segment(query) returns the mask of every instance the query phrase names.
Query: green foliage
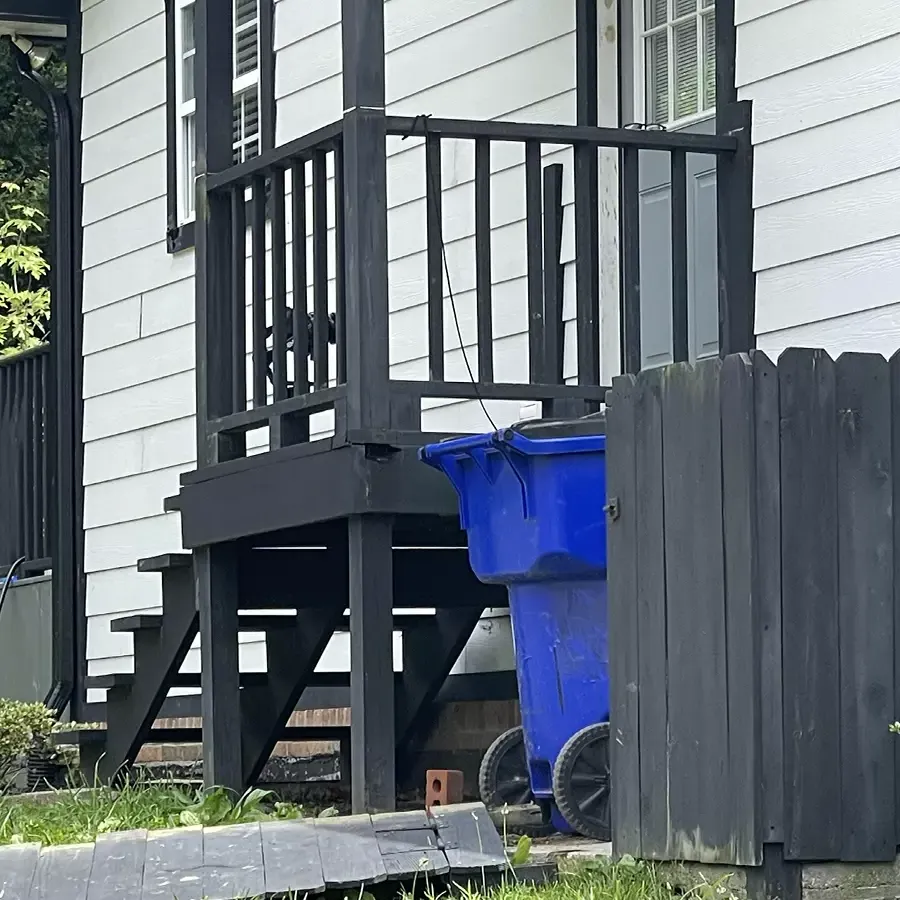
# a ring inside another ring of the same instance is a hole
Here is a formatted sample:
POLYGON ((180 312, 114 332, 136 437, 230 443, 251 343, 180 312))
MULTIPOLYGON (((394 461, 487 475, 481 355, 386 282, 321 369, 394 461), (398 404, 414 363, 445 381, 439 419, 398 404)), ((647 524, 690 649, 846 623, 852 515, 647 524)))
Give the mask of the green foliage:
POLYGON ((498 887, 479 886, 474 883, 456 886, 452 891, 442 892, 438 884, 427 883, 422 889, 405 893, 402 900, 412 900, 416 896, 429 900, 488 900, 590 900, 683 900, 735 900, 726 887, 727 879, 714 885, 704 884, 700 887, 678 888, 666 881, 655 867, 626 857, 617 862, 604 858, 574 864, 561 861, 562 869, 558 880, 547 884, 528 884, 518 881, 513 871, 498 887))
POLYGON ((527 835, 521 835, 518 839, 516 847, 510 859, 512 866, 520 866, 525 864, 529 858, 532 846, 532 838, 527 835))
POLYGON ((25 798, 0 798, 0 844, 39 842, 46 845, 93 842, 99 834, 139 829, 157 830, 182 827, 228 825, 272 819, 293 819, 302 817, 302 808, 293 804, 274 802, 270 791, 250 790, 238 799, 221 788, 202 792, 187 784, 174 782, 158 783, 142 778, 129 778, 115 790, 109 787, 83 788, 60 792, 52 802, 34 803, 25 798))
POLYGON ((44 214, 36 207, 23 200, 21 186, 11 182, 2 182, 0 186, 0 356, 22 351, 38 345, 46 339, 50 308, 50 294, 45 282, 50 267, 35 239, 43 233, 44 214))
POLYGON ((37 748, 46 748, 49 744, 51 735, 57 724, 56 715, 42 703, 28 703, 6 699, 0 699, 0 786, 5 785, 16 772, 21 764, 21 759, 31 750, 37 748))
MULTIPOLYGON (((46 175, 49 165, 50 132, 45 114, 24 97, 16 72, 16 64, 8 41, 0 41, 0 181, 13 182, 32 186, 34 193, 28 193, 28 201, 46 210, 46 175)), ((55 53, 41 71, 41 76, 60 89, 66 85, 66 69, 63 54, 55 53)))
POLYGON ((260 821, 270 817, 262 807, 263 802, 272 796, 271 792, 256 789, 246 792, 237 802, 233 802, 229 794, 223 789, 217 788, 200 796, 196 801, 179 814, 179 824, 183 826, 215 826, 260 821))

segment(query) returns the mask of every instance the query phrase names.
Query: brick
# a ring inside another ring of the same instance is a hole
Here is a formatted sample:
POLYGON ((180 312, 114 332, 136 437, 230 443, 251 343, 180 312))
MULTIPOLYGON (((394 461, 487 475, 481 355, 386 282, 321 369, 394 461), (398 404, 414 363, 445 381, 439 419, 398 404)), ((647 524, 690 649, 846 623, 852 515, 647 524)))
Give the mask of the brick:
POLYGON ((427 809, 433 806, 444 806, 462 803, 464 798, 464 776, 460 770, 432 769, 426 771, 426 797, 425 804, 427 809))

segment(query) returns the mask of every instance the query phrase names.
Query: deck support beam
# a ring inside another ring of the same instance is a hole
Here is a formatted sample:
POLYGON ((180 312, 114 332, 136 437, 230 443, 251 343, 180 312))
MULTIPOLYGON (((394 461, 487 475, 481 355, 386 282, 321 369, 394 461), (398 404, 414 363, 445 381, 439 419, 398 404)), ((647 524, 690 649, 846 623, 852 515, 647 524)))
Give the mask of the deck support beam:
POLYGON ((353 813, 393 811, 396 807, 393 650, 392 519, 380 516, 353 516, 348 521, 349 592, 351 658, 351 768, 353 813))
POLYGON ((223 544, 194 551, 194 582, 200 621, 203 752, 203 772, 205 787, 222 787, 241 794, 244 788, 241 753, 241 724, 238 624, 239 588, 237 554, 233 546, 223 544))

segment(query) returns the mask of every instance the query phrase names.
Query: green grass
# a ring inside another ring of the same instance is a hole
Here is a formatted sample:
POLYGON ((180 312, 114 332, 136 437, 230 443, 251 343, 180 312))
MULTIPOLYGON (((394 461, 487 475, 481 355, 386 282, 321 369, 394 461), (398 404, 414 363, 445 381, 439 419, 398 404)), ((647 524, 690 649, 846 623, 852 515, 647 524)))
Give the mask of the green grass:
MULTIPOLYGON (((129 782, 115 790, 105 788, 62 791, 49 802, 38 802, 24 798, 0 797, 0 844, 40 842, 44 846, 91 842, 104 832, 140 829, 154 830, 200 825, 233 824, 270 818, 294 818, 302 814, 300 807, 278 803, 266 792, 252 791, 240 798, 230 798, 223 790, 204 792, 183 783, 129 782)), ((703 883, 687 891, 674 887, 656 867, 626 858, 616 862, 605 859, 573 865, 553 884, 537 886, 518 883, 514 872, 498 887, 471 885, 442 895, 424 878, 403 900, 506 900, 733 900, 726 878, 715 884, 703 883)), ((365 892, 348 895, 347 900, 375 900, 365 892)), ((337 812, 330 808, 322 814, 329 815, 337 812)))
POLYGON ((32 801, 25 797, 0 797, 0 844, 37 842, 46 845, 56 845, 93 842, 102 833, 140 829, 155 830, 189 826, 234 824, 271 818, 295 818, 302 814, 300 807, 275 802, 268 792, 252 791, 239 798, 231 797, 222 790, 203 792, 189 786, 175 783, 127 782, 116 791, 106 787, 60 791, 57 797, 45 802, 32 801))
MULTIPOLYGON (((501 885, 493 888, 461 890, 461 900, 562 900, 676 900, 733 900, 727 886, 727 877, 715 884, 703 883, 687 892, 676 889, 654 866, 626 858, 616 862, 606 859, 577 864, 562 872, 558 881, 548 885, 529 885, 518 883, 513 874, 501 885)), ((436 895, 429 896, 426 890, 426 900, 437 900, 436 895)))
MULTIPOLYGON (((189 826, 233 824, 272 818, 295 818, 303 814, 299 807, 275 802, 269 792, 250 791, 241 798, 231 798, 222 790, 203 792, 187 784, 153 782, 128 782, 115 791, 108 788, 63 790, 48 802, 0 796, 0 844, 37 842, 46 845, 56 845, 93 842, 101 833, 139 829, 155 830, 189 826)), ((727 876, 715 884, 703 882, 687 891, 672 885, 656 867, 626 858, 615 862, 605 859, 573 865, 553 884, 538 886, 519 883, 513 870, 503 884, 496 887, 472 886, 452 891, 453 900, 733 900, 727 876)), ((415 900, 441 900, 441 896, 425 879, 414 889, 415 900)), ((374 900, 369 893, 348 895, 347 900, 374 900)), ((337 812, 330 808, 319 815, 332 815, 337 812)), ((402 900, 414 900, 411 893, 402 900)))

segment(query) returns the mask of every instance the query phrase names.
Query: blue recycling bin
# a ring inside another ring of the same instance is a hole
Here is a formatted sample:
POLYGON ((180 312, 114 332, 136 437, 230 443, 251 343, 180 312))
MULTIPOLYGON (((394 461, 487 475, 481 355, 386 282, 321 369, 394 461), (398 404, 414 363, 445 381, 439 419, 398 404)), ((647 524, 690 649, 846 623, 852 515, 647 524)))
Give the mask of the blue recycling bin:
POLYGON ((609 690, 607 645, 605 428, 602 416, 574 420, 528 423, 491 433, 449 440, 421 448, 420 459, 445 473, 458 493, 461 524, 468 536, 470 564, 480 581, 508 586, 520 700, 522 727, 500 736, 483 759, 479 784, 483 800, 492 806, 536 800, 557 827, 603 840, 609 840, 609 690))

